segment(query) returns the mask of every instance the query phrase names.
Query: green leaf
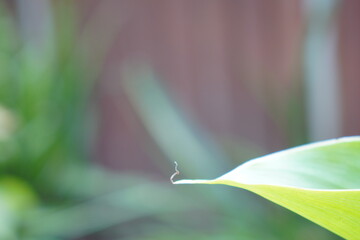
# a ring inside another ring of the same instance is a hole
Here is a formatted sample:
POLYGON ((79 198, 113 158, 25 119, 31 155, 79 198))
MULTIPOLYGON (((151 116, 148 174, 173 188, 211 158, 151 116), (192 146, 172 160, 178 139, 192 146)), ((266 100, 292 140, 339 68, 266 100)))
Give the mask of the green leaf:
POLYGON ((218 178, 211 180, 184 180, 176 181, 175 184, 223 184, 246 189, 295 212, 302 216, 347 239, 360 239, 360 137, 354 136, 318 142, 282 151, 251 160, 218 178))

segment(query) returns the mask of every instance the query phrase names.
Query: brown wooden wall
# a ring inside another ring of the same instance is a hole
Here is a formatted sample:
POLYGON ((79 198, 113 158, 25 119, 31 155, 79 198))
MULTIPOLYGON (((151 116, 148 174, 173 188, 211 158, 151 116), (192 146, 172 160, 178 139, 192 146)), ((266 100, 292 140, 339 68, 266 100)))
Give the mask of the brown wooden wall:
MULTIPOLYGON (((82 25, 95 25, 90 30, 90 37, 99 45, 112 42, 104 69, 99 80, 98 98, 101 117, 97 154, 103 162, 122 169, 152 168, 148 153, 144 146, 148 146, 150 139, 121 89, 113 94, 113 83, 121 80, 120 68, 124 63, 140 59, 149 62, 181 110, 204 131, 208 132, 217 139, 245 139, 262 147, 267 151, 274 151, 295 143, 296 134, 303 140, 303 88, 302 59, 306 19, 303 13, 303 3, 299 0, 154 0, 89 0, 81 2, 81 10, 84 16, 82 25)), ((360 1, 348 0, 340 3, 338 24, 340 37, 339 42, 341 81, 343 101, 344 135, 360 134, 360 110, 358 106, 360 85, 360 31, 359 27, 360 13, 360 1)))
POLYGON ((360 2, 355 0, 351 0, 349 1, 342 1, 341 8, 339 14, 339 39, 340 37, 339 45, 341 69, 341 77, 343 101, 344 135, 360 135, 360 109, 359 105, 360 101, 360 30, 360 2))

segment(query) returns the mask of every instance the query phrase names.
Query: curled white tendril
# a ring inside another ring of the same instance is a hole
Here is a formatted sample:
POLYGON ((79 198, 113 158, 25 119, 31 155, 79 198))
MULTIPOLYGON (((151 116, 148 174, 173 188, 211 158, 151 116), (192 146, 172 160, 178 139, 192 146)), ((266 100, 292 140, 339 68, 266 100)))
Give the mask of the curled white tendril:
POLYGON ((175 183, 174 182, 173 178, 177 175, 181 174, 180 173, 178 170, 178 165, 176 161, 174 161, 175 165, 175 173, 171 175, 170 179, 171 183, 175 183))

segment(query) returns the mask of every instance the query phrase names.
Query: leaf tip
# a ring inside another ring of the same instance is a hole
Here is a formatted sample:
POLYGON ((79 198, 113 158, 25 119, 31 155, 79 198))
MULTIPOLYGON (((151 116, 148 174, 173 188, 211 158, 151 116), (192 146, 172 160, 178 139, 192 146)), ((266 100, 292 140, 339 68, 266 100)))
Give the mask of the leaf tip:
POLYGON ((185 180, 179 180, 172 183, 175 184, 212 184, 213 182, 212 180, 196 179, 192 180, 188 179, 183 179, 185 180))

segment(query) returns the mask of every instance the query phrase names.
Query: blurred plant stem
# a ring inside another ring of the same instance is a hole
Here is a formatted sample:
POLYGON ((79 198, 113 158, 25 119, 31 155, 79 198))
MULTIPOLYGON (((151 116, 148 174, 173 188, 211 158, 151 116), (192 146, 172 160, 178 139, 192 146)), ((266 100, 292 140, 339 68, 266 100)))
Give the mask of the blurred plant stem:
POLYGON ((324 140, 341 136, 342 126, 341 100, 337 51, 337 34, 335 20, 336 19, 337 7, 340 1, 336 0, 320 0, 316 1, 308 0, 304 0, 305 12, 307 19, 307 33, 305 36, 304 66, 305 76, 305 87, 308 131, 310 141, 324 140))

